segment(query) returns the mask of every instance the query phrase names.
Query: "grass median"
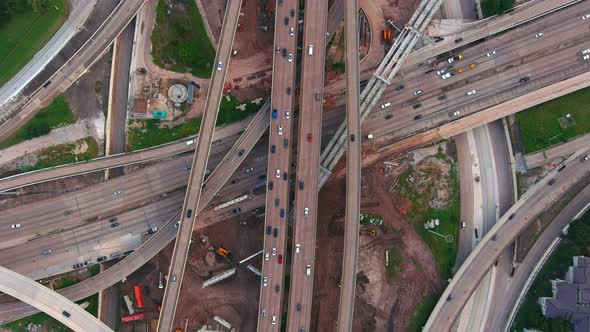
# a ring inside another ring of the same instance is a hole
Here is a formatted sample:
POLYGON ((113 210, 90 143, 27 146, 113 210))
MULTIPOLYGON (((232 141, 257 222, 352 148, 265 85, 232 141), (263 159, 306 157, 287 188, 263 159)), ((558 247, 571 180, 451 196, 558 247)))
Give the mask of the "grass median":
POLYGON ((14 12, 6 22, 0 26, 0 86, 8 81, 30 61, 33 57, 51 38, 55 33, 63 24, 67 18, 69 13, 69 6, 67 0, 52 0, 52 5, 40 12, 35 12, 31 6, 27 5, 14 12))

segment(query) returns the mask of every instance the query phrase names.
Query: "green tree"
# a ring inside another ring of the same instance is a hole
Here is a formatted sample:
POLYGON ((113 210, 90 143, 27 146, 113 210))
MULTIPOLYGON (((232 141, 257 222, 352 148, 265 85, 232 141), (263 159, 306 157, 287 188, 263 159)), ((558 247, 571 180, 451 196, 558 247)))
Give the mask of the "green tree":
POLYGON ((570 238, 579 246, 584 247, 590 247, 590 214, 587 213, 581 218, 571 223, 568 233, 570 238))

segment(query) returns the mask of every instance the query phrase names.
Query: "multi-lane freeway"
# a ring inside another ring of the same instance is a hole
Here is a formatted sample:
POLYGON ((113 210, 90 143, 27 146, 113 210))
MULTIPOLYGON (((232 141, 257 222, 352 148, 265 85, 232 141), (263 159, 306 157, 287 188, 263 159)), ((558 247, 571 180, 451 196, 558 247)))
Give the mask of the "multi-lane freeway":
POLYGON ((297 44, 299 8, 299 0, 276 0, 273 58, 270 125, 267 174, 268 184, 266 194, 265 225, 261 287, 259 303, 258 330, 263 331, 279 331, 281 326, 284 282, 284 268, 286 264, 287 244, 287 220, 289 216, 290 196, 291 164, 293 122, 295 121, 294 103, 295 85, 295 72, 297 57, 297 44))
POLYGON ((218 112, 220 105, 234 39, 240 12, 241 0, 231 0, 226 3, 227 5, 214 64, 214 67, 202 119, 191 170, 181 215, 181 219, 168 274, 171 282, 167 283, 162 304, 157 330, 163 332, 172 331, 174 324, 174 319, 178 300, 180 296, 185 267, 187 260, 195 222, 208 161, 218 112))
POLYGON ((545 210, 583 179, 587 182, 590 175, 590 163, 585 162, 577 152, 564 162, 565 168, 561 171, 555 169, 525 193, 518 202, 504 214, 496 224, 483 239, 461 266, 443 293, 425 326, 423 331, 449 331, 461 310, 483 277, 502 253, 530 222, 534 221, 536 216, 545 210))
POLYGON ((325 53, 327 16, 328 12, 326 1, 306 2, 304 15, 302 64, 301 69, 301 78, 297 156, 296 163, 296 178, 294 208, 293 213, 293 230, 291 250, 291 271, 287 320, 287 330, 292 332, 309 331, 311 315, 313 285, 315 266, 316 231, 318 204, 319 157, 321 149, 321 135, 322 123, 325 53))

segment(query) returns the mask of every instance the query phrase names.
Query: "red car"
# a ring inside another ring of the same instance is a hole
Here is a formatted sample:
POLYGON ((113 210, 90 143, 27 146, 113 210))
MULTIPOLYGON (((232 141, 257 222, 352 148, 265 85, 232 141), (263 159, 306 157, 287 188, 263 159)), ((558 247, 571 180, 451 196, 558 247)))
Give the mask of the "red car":
POLYGON ((282 264, 283 263, 283 259, 282 255, 278 255, 278 264, 282 264))
POLYGON ((307 138, 308 142, 311 142, 312 140, 312 134, 310 133, 308 133, 307 138))

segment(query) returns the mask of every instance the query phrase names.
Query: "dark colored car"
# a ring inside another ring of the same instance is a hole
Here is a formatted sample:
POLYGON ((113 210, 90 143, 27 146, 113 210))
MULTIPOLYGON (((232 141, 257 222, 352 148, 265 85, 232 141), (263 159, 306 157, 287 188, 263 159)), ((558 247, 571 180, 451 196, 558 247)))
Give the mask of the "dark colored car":
POLYGON ((496 241, 498 237, 497 234, 494 234, 491 239, 494 241, 496 241))
POLYGON ((282 264, 283 262, 283 257, 280 253, 278 256, 278 264, 282 264))
POLYGON ((266 175, 263 174, 263 175, 258 176, 258 179, 261 180, 266 180, 266 175))
POLYGON ((552 185, 557 181, 555 179, 551 179, 550 181, 549 179, 548 185, 552 185))
POLYGON ((241 207, 240 209, 239 207, 234 209, 233 208, 232 213, 237 215, 237 214, 241 213, 241 207))
POLYGON ((273 234, 272 233, 272 228, 271 226, 267 226, 266 230, 266 234, 269 235, 273 234))
POLYGON ((275 287, 275 293, 279 293, 280 289, 280 286, 277 284, 275 287))
POLYGON ((48 81, 43 84, 43 88, 45 88, 50 85, 51 81, 50 79, 49 81, 48 81))
POLYGON ((107 259, 107 256, 100 256, 102 257, 97 258, 97 262, 99 262, 103 261, 107 259))
POLYGON ((287 87, 286 91, 287 93, 287 95, 291 95, 291 89, 292 91, 291 87, 287 87))
POLYGON ((74 265, 73 264, 73 269, 78 269, 83 267, 85 265, 82 263, 78 263, 74 265))
POLYGON ((115 223, 111 223, 110 226, 110 227, 114 228, 120 225, 118 222, 113 222, 115 223))
POLYGON ((404 89, 404 85, 398 85, 395 89, 396 91, 400 91, 400 90, 404 89))
POLYGON ((286 137, 283 142, 284 147, 287 148, 288 146, 288 140, 286 137))
POLYGON ((310 142, 312 142, 312 133, 308 133, 307 137, 307 141, 310 142))
POLYGON ((388 119, 390 119, 394 116, 390 114, 387 115, 383 118, 388 119))
POLYGON ((278 236, 278 228, 274 228, 273 232, 273 236, 276 237, 278 236))
POLYGON ((239 183, 239 179, 235 179, 230 182, 233 184, 235 184, 239 183))
POLYGON ((191 218, 192 214, 192 209, 188 209, 186 214, 186 218, 191 218))
POLYGON ((276 147, 273 143, 273 145, 271 145, 271 153, 273 153, 273 155, 276 151, 276 147))
POLYGON ((280 212, 280 217, 283 218, 284 218, 285 214, 285 210, 283 209, 281 209, 280 212))
POLYGON ((421 114, 419 114, 415 116, 414 119, 417 120, 422 118, 424 116, 421 114))
POLYGON ((274 202, 275 207, 278 207, 280 204, 280 199, 278 198, 276 198, 274 202))
POLYGON ((354 142, 355 140, 355 136, 356 135, 352 134, 350 136, 351 141, 354 142))
POLYGON ((71 210, 66 210, 64 213, 64 215, 69 215, 73 213, 73 211, 71 210))
POLYGON ((293 17, 295 16, 295 9, 292 8, 290 11, 290 16, 293 17))
POLYGON ((238 156, 242 156, 244 154, 245 150, 243 149, 241 149, 238 154, 238 156))
POLYGON ((109 222, 113 223, 111 222, 116 222, 118 219, 115 217, 111 218, 110 217, 109 222))
POLYGON ((560 172, 566 168, 566 167, 565 163, 564 165, 560 166, 558 170, 558 172, 560 172))
POLYGON ((269 190, 273 190, 274 186, 273 182, 271 181, 269 182, 268 183, 268 188, 269 190))
POLYGON ((441 101, 446 99, 447 97, 447 96, 443 94, 443 95, 440 96, 439 95, 438 100, 442 100, 441 101))
POLYGON ((282 50, 282 56, 285 57, 287 56, 287 50, 288 49, 284 48, 282 50))
POLYGON ((518 81, 521 83, 524 83, 530 80, 530 77, 527 76, 522 78, 518 81))
POLYGON ((514 218, 515 214, 514 213, 512 214, 507 218, 510 220, 512 220, 514 218))
POLYGON ((417 109, 421 107, 422 106, 421 103, 419 103, 414 105, 413 104, 413 109, 417 109))
POLYGON ((284 172, 283 175, 283 180, 286 181, 288 180, 288 176, 287 172, 284 172))
POLYGON ((70 317, 71 316, 69 312, 65 311, 63 311, 62 314, 66 317, 70 317))
POLYGON ((299 303, 297 303, 296 307, 297 311, 301 311, 301 304, 299 303))
POLYGON ((286 17, 284 19, 284 24, 286 27, 289 23, 289 19, 290 18, 286 17))
POLYGON ((304 186, 304 181, 299 181, 299 189, 302 190, 303 190, 304 186))

